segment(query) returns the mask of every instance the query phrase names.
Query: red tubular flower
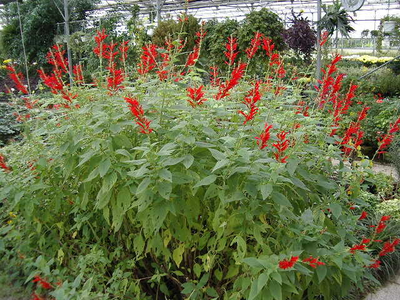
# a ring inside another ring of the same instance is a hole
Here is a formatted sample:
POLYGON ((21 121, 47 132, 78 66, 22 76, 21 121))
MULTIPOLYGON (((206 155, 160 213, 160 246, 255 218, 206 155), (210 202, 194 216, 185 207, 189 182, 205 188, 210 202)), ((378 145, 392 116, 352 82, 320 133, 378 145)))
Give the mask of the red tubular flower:
POLYGON ((262 42, 262 47, 265 51, 267 56, 270 58, 273 53, 273 49, 274 51, 275 46, 270 38, 266 37, 268 38, 263 37, 262 42))
POLYGON ((383 247, 383 248, 379 254, 379 256, 384 256, 395 251, 395 247, 400 243, 400 239, 395 239, 392 243, 388 242, 385 243, 383 247))
POLYGON ((237 50, 238 46, 237 39, 238 38, 228 37, 228 41, 225 46, 227 51, 224 52, 224 54, 228 60, 229 61, 225 61, 226 64, 230 66, 232 66, 234 63, 237 56, 239 52, 237 50))
POLYGON ((51 289, 52 287, 52 285, 44 279, 37 275, 36 275, 33 280, 33 284, 34 283, 40 284, 44 289, 51 289))
POLYGON ((310 266, 315 269, 316 267, 317 269, 317 266, 325 265, 325 263, 321 262, 320 262, 318 258, 313 258, 311 255, 310 257, 303 260, 303 262, 308 263, 309 263, 310 266))
POLYGON ((185 67, 189 67, 195 65, 199 57, 200 53, 200 47, 196 46, 192 49, 194 50, 189 54, 186 62, 185 67))
POLYGON ((283 269, 287 269, 291 268, 295 265, 299 258, 298 256, 294 256, 289 260, 287 260, 285 259, 279 262, 279 268, 283 269))
POLYGON ((82 65, 78 64, 73 66, 73 73, 75 77, 74 79, 77 84, 79 84, 84 83, 84 79, 83 74, 82 65))
POLYGON ((387 225, 384 223, 390 220, 391 216, 387 215, 389 216, 382 216, 380 221, 379 222, 377 227, 376 225, 376 233, 380 233, 385 229, 387 225))
POLYGON ((267 147, 268 146, 267 143, 269 141, 270 137, 270 131, 273 127, 273 125, 269 125, 267 122, 264 127, 264 131, 259 137, 255 137, 258 141, 257 140, 257 145, 259 145, 260 149, 261 150, 267 147))
POLYGON ((372 264, 367 267, 369 268, 376 269, 380 268, 381 262, 380 260, 374 260, 372 264))
POLYGON ((124 77, 123 70, 117 69, 116 68, 115 64, 113 64, 112 67, 108 67, 107 70, 109 70, 110 77, 107 77, 108 85, 108 90, 112 93, 124 88, 125 87, 120 84, 124 81, 124 77))
POLYGON ((366 244, 370 243, 371 239, 363 239, 361 243, 362 244, 366 244))
POLYGON ((32 295, 32 300, 43 300, 45 299, 39 296, 39 295, 34 292, 32 295))
POLYGON ((205 87, 202 85, 198 88, 190 88, 192 87, 187 88, 188 95, 187 93, 187 95, 190 99, 187 100, 192 107, 194 108, 194 107, 202 105, 208 99, 203 98, 203 97, 205 93, 201 90, 205 87))
POLYGON ((144 115, 144 111, 138 100, 133 98, 125 97, 126 102, 130 105, 130 109, 133 115, 135 116, 136 120, 136 124, 140 126, 139 131, 144 134, 149 134, 153 131, 150 127, 150 125, 151 121, 147 119, 144 115))
POLYGON ((154 44, 150 44, 142 47, 143 51, 142 55, 141 56, 141 63, 138 64, 138 70, 139 74, 143 75, 146 74, 152 70, 156 67, 156 59, 158 55, 157 48, 158 47, 154 44))
POLYGON ((245 117, 245 120, 243 124, 245 124, 249 121, 252 120, 258 111, 256 104, 261 98, 261 95, 259 90, 260 88, 260 82, 256 81, 253 88, 248 93, 243 102, 247 107, 249 111, 250 112, 246 113, 241 110, 238 112, 241 114, 245 117))
POLYGON ((274 155, 277 161, 281 163, 286 163, 287 161, 288 155, 284 156, 284 152, 288 149, 289 145, 289 140, 286 139, 286 135, 290 132, 281 131, 277 136, 279 140, 278 142, 274 143, 273 144, 273 148, 274 146, 277 150, 277 151, 274 155))
POLYGON ((55 94, 59 94, 59 93, 62 89, 63 91, 64 85, 61 79, 54 73, 50 74, 52 75, 48 75, 42 70, 38 70, 39 76, 42 80, 44 84, 50 88, 52 93, 55 94))
POLYGON ((242 63, 232 70, 231 79, 226 82, 221 84, 219 90, 218 94, 215 97, 216 100, 220 100, 225 97, 229 96, 229 91, 237 85, 242 77, 243 77, 245 68, 246 68, 247 64, 243 63, 242 63))
POLYGON ((251 41, 250 47, 248 47, 245 51, 249 60, 251 60, 254 56, 258 50, 261 43, 262 34, 260 32, 256 32, 254 37, 251 41))
POLYGON ((350 250, 350 251, 353 255, 356 251, 365 251, 366 249, 366 245, 362 244, 358 245, 354 245, 350 250))
POLYGON ((27 89, 23 84, 22 81, 24 78, 22 73, 17 73, 13 65, 7 65, 6 68, 9 72, 9 76, 13 81, 15 84, 17 89, 24 94, 28 94, 29 93, 27 89))
POLYGON ((362 220, 366 218, 367 218, 368 214, 366 211, 363 211, 361 215, 358 220, 362 220))
POLYGON ((358 122, 362 121, 363 120, 367 117, 367 113, 370 108, 370 107, 365 106, 359 114, 358 117, 358 122))

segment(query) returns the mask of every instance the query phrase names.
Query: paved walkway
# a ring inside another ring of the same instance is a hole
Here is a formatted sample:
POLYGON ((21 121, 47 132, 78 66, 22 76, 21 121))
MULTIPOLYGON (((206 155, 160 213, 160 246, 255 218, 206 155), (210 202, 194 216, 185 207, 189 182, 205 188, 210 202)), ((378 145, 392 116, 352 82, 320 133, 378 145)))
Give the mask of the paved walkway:
POLYGON ((399 300, 400 298, 400 273, 396 278, 392 280, 382 288, 380 290, 373 294, 368 295, 365 299, 366 300, 399 300))

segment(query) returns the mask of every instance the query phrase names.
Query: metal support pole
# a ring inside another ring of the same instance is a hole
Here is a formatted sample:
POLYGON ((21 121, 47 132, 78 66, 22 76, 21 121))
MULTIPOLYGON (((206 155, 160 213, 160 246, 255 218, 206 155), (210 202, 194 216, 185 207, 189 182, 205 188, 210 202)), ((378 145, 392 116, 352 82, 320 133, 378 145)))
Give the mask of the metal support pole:
POLYGON ((161 21, 161 0, 156 0, 156 10, 157 24, 159 25, 161 21))
POLYGON ((25 44, 23 32, 21 17, 20 12, 19 1, 17 1, 17 7, 19 19, 20 29, 21 41, 23 49, 24 59, 25 67, 26 77, 28 88, 29 94, 31 94, 31 89, 29 75, 27 59, 25 44))
POLYGON ((321 70, 322 66, 321 59, 321 45, 320 47, 321 39, 321 30, 320 23, 322 12, 321 6, 322 4, 322 0, 317 0, 317 54, 316 73, 316 78, 317 80, 321 80, 321 70))
POLYGON ((67 45, 67 51, 69 70, 70 85, 72 88, 73 83, 73 79, 72 64, 72 60, 70 46, 70 35, 69 20, 68 1, 69 0, 64 0, 64 13, 65 29, 65 33, 67 45))

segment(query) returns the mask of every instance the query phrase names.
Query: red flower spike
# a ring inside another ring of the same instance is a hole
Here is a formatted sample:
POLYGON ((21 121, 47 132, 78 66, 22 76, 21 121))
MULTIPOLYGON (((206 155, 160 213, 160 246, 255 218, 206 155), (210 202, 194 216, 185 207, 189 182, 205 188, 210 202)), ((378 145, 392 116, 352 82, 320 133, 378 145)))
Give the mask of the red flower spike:
POLYGON ((218 67, 214 66, 210 67, 210 82, 211 86, 215 87, 220 85, 221 83, 221 81, 219 77, 218 78, 219 73, 218 71, 218 67))
POLYGON ((253 88, 248 93, 243 102, 246 105, 249 110, 248 114, 240 110, 239 113, 241 114, 245 117, 244 124, 243 122, 244 126, 248 121, 252 120, 258 111, 259 110, 256 104, 261 98, 261 95, 259 90, 260 88, 260 82, 256 81, 253 88))
POLYGON ((369 244, 371 240, 372 239, 363 239, 361 243, 362 244, 369 244))
POLYGON ((226 82, 221 84, 219 88, 218 94, 215 97, 216 100, 220 100, 230 95, 229 92, 232 89, 237 85, 244 74, 244 70, 246 69, 247 64, 243 63, 242 63, 232 70, 231 79, 226 82))
POLYGON ((130 105, 130 109, 133 115, 135 116, 137 125, 140 126, 139 131, 144 134, 149 134, 153 131, 150 127, 150 125, 151 121, 147 119, 144 115, 144 111, 138 100, 133 98, 125 97, 126 102, 130 105))
POLYGON ((186 62, 185 67, 189 67, 195 65, 199 57, 200 53, 200 47, 196 46, 192 49, 194 50, 189 54, 186 62))
POLYGON ((188 95, 187 93, 187 95, 190 99, 187 100, 192 107, 194 108, 203 104, 203 103, 208 100, 204 98, 203 97, 205 93, 201 90, 205 87, 202 85, 198 88, 190 88, 192 87, 187 88, 188 95))
POLYGON ((78 64, 78 65, 73 66, 73 73, 75 78, 74 79, 77 84, 81 84, 84 83, 84 79, 83 74, 82 65, 78 64))
POLYGON ((150 44, 142 47, 143 51, 143 52, 141 56, 141 63, 138 64, 138 73, 142 75, 149 73, 152 70, 156 67, 156 61, 158 54, 157 50, 157 46, 154 44, 150 44))
POLYGON ((284 152, 288 149, 290 141, 286 139, 286 135, 290 132, 281 131, 277 136, 279 140, 278 142, 274 143, 273 142, 273 147, 274 147, 278 150, 274 154, 276 160, 281 163, 286 163, 287 161, 288 156, 284 156, 284 152))
POLYGON ((285 259, 279 262, 279 268, 283 269, 287 269, 291 268, 295 265, 299 258, 298 256, 294 256, 293 258, 292 256, 290 260, 287 260, 285 259))
POLYGON ((385 222, 390 220, 391 218, 391 216, 389 215, 387 216, 382 216, 380 222, 385 222))
POLYGON ((321 36, 320 45, 321 48, 327 41, 329 37, 329 33, 328 31, 324 31, 321 36))
POLYGON ((251 60, 254 56, 258 50, 261 43, 262 34, 260 32, 256 32, 254 37, 251 41, 251 43, 250 47, 245 50, 246 53, 249 60, 251 60))
POLYGON ((237 38, 229 37, 228 36, 228 41, 225 46, 227 51, 224 52, 224 54, 228 60, 229 61, 225 61, 226 64, 230 66, 232 66, 234 63, 236 58, 239 53, 237 50, 238 48, 237 38))
POLYGON ((12 65, 7 65, 6 68, 9 72, 9 76, 13 81, 19 91, 24 94, 28 94, 29 93, 27 89, 23 84, 22 81, 24 78, 22 73, 17 73, 15 69, 12 65))
POLYGON ((123 70, 119 69, 116 69, 116 67, 114 63, 111 67, 106 68, 109 72, 110 77, 109 75, 107 78, 108 85, 107 86, 110 93, 113 93, 121 89, 124 89, 124 86, 121 85, 124 80, 124 77, 123 70))
POLYGON ((270 131, 273 127, 273 125, 269 125, 267 122, 264 127, 264 131, 259 137, 255 137, 258 141, 257 140, 257 145, 259 145, 260 151, 268 146, 267 142, 269 141, 270 137, 270 131))
POLYGON ((129 41, 125 41, 118 47, 120 48, 118 48, 121 54, 121 57, 119 58, 122 62, 126 61, 127 57, 127 53, 130 48, 128 45, 129 41))

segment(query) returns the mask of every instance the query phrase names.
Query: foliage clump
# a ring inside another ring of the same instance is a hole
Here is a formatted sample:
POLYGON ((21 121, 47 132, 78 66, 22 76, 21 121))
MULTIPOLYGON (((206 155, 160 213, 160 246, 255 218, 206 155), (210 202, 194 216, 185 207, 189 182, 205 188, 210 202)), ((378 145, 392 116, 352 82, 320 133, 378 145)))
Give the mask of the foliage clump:
MULTIPOLYGON (((198 62, 204 34, 202 30, 196 33, 196 46, 186 57, 184 66, 175 64, 181 54, 180 43, 172 43, 166 50, 150 44, 144 47, 134 81, 130 81, 125 66, 126 47, 110 42, 104 30, 98 32, 94 51, 105 68, 94 84, 85 84, 77 71, 74 86, 67 85, 66 64, 62 47, 54 46, 47 58, 54 68, 51 73, 40 72, 42 80, 51 90, 52 98, 40 99, 27 122, 23 141, 4 148, 0 156, 0 198, 3 204, 0 214, 0 254, 9 272, 21 272, 24 281, 35 287, 35 295, 49 295, 57 299, 75 298, 100 299, 186 299, 267 299, 344 298, 353 287, 362 288, 366 279, 376 281, 370 270, 380 268, 379 254, 390 255, 400 241, 395 233, 389 233, 391 217, 371 218, 367 203, 360 197, 376 180, 368 160, 346 167, 343 162, 357 154, 368 109, 357 107, 358 120, 347 123, 344 117, 356 96, 354 84, 346 94, 340 91, 341 74, 336 74, 339 55, 328 65, 316 99, 302 97, 299 88, 286 81, 284 62, 269 39, 256 32, 246 51, 246 61, 234 60, 236 40, 230 39, 230 69, 225 75, 214 72, 209 84, 204 84, 198 62), (267 55, 269 71, 261 80, 254 80, 246 71, 254 56, 267 55), (337 132, 341 122, 347 124, 345 134, 337 132), (332 164, 332 159, 339 160, 339 165, 332 164)), ((400 119, 389 125, 393 134, 399 131, 400 119)), ((389 144, 390 136, 380 146, 389 144)))

